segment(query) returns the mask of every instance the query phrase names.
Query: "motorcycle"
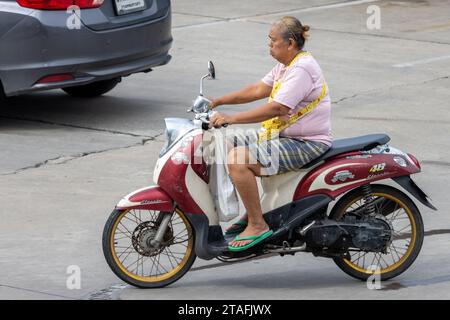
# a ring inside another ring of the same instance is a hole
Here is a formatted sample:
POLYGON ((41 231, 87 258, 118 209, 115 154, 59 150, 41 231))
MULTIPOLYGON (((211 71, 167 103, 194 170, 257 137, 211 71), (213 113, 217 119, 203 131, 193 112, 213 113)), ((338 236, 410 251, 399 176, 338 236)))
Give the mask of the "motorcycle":
POLYGON ((420 163, 412 154, 406 153, 389 145, 390 137, 385 134, 375 134, 336 140, 328 151, 299 170, 261 178, 263 215, 273 234, 258 244, 243 251, 236 252, 228 250, 228 244, 234 237, 223 232, 209 186, 210 178, 210 165, 203 159, 195 159, 196 152, 205 145, 203 137, 208 130, 208 121, 211 116, 210 101, 203 96, 203 80, 215 78, 214 64, 208 62, 209 73, 201 78, 199 95, 189 110, 194 113, 194 119, 166 118, 166 144, 161 151, 154 170, 154 185, 134 191, 121 199, 107 220, 103 233, 103 252, 109 266, 120 279, 134 286, 144 288, 157 288, 166 286, 180 279, 191 267, 197 257, 208 260, 215 258, 224 262, 235 262, 265 255, 293 255, 299 252, 311 253, 315 256, 331 258, 342 271, 355 278, 365 281, 373 274, 378 274, 382 281, 394 278, 408 269, 418 256, 424 239, 424 227, 420 211, 409 195, 431 209, 437 210, 410 176, 421 171, 420 163), (395 187, 378 182, 395 181, 395 187), (397 186, 407 191, 408 195, 397 186))

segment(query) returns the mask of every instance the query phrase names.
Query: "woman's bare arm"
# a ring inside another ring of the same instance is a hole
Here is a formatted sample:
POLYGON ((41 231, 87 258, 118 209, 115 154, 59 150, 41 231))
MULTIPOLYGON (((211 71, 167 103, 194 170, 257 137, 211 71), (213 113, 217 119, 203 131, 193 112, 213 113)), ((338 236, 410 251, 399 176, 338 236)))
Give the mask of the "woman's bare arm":
POLYGON ((273 102, 262 105, 243 112, 240 112, 230 116, 230 124, 244 124, 261 122, 270 119, 274 117, 288 115, 290 108, 281 104, 277 102, 273 101, 273 102))
POLYGON ((278 116, 283 116, 289 114, 290 108, 281 104, 277 102, 273 101, 273 102, 262 105, 251 109, 247 111, 237 113, 233 115, 229 115, 222 113, 218 112, 211 117, 210 122, 210 127, 215 127, 217 128, 224 124, 244 124, 261 122, 272 118, 278 116))
POLYGON ((220 105, 230 104, 241 104, 255 101, 263 98, 267 98, 271 93, 272 87, 269 86, 262 82, 258 82, 247 86, 239 90, 220 97, 212 100, 212 107, 214 108, 220 105))

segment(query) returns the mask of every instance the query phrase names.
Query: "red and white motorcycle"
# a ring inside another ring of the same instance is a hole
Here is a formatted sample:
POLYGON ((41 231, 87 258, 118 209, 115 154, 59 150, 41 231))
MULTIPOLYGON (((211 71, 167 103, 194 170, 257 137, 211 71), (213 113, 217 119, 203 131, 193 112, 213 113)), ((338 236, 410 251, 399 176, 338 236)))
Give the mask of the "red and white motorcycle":
POLYGON ((154 171, 154 185, 132 192, 119 202, 107 221, 103 232, 103 250, 107 263, 119 278, 132 285, 145 288, 163 287, 179 279, 189 270, 197 256, 207 260, 216 258, 222 261, 231 262, 274 253, 282 255, 309 252, 316 256, 331 258, 343 272, 364 281, 377 272, 383 281, 395 277, 407 270, 417 257, 423 243, 424 228, 420 212, 410 197, 411 195, 424 205, 436 211, 427 196, 413 181, 410 176, 421 171, 419 161, 413 156, 388 145, 390 138, 385 134, 374 134, 346 139, 335 140, 330 150, 298 171, 261 178, 262 193, 261 202, 265 220, 273 231, 272 235, 260 243, 244 251, 236 252, 229 251, 228 244, 235 235, 224 235, 209 187, 210 167, 204 160, 195 159, 198 150, 205 147, 204 134, 208 131, 209 101, 202 96, 204 78, 215 78, 214 66, 209 62, 209 74, 201 78, 200 93, 191 109, 195 115, 195 120, 176 118, 166 119, 166 144, 161 152, 154 171), (397 188, 376 182, 391 179, 410 194, 397 188))

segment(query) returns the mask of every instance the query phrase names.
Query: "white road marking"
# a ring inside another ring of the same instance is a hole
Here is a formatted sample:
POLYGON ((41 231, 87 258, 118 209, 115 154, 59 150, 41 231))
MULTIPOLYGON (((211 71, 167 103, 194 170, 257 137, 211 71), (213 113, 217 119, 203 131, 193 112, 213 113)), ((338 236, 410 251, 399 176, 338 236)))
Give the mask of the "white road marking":
POLYGON ((226 23, 233 22, 239 22, 246 21, 253 18, 260 17, 267 17, 279 15, 288 14, 307 12, 344 7, 376 2, 381 0, 357 0, 355 1, 350 1, 342 2, 326 5, 300 9, 276 12, 268 14, 261 14, 244 17, 241 17, 208 22, 200 23, 197 24, 174 27, 171 29, 177 29, 175 30, 194 28, 213 25, 226 23))
POLYGON ((328 9, 338 8, 357 5, 368 3, 376 2, 381 0, 359 0, 355 1, 350 1, 337 3, 326 5, 300 9, 296 10, 292 10, 284 12, 279 12, 271 14, 264 14, 260 15, 265 17, 268 16, 280 15, 286 13, 291 13, 289 14, 295 13, 308 12, 321 10, 328 9))
POLYGON ((394 67, 399 68, 412 67, 418 65, 430 63, 437 61, 440 61, 450 59, 450 55, 447 55, 443 56, 425 59, 413 61, 399 64, 391 65, 394 67))

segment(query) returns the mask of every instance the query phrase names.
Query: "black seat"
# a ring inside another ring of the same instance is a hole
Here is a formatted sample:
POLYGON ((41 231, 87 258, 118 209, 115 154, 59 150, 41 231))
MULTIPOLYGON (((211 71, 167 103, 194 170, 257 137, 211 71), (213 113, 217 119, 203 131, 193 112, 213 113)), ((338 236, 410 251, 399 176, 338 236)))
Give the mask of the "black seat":
POLYGON ((352 138, 340 139, 333 141, 331 148, 325 153, 323 155, 302 167, 302 169, 311 167, 320 162, 326 159, 342 153, 356 151, 365 151, 370 150, 380 145, 385 144, 390 141, 390 137, 385 134, 372 134, 368 135, 362 136, 352 138))

